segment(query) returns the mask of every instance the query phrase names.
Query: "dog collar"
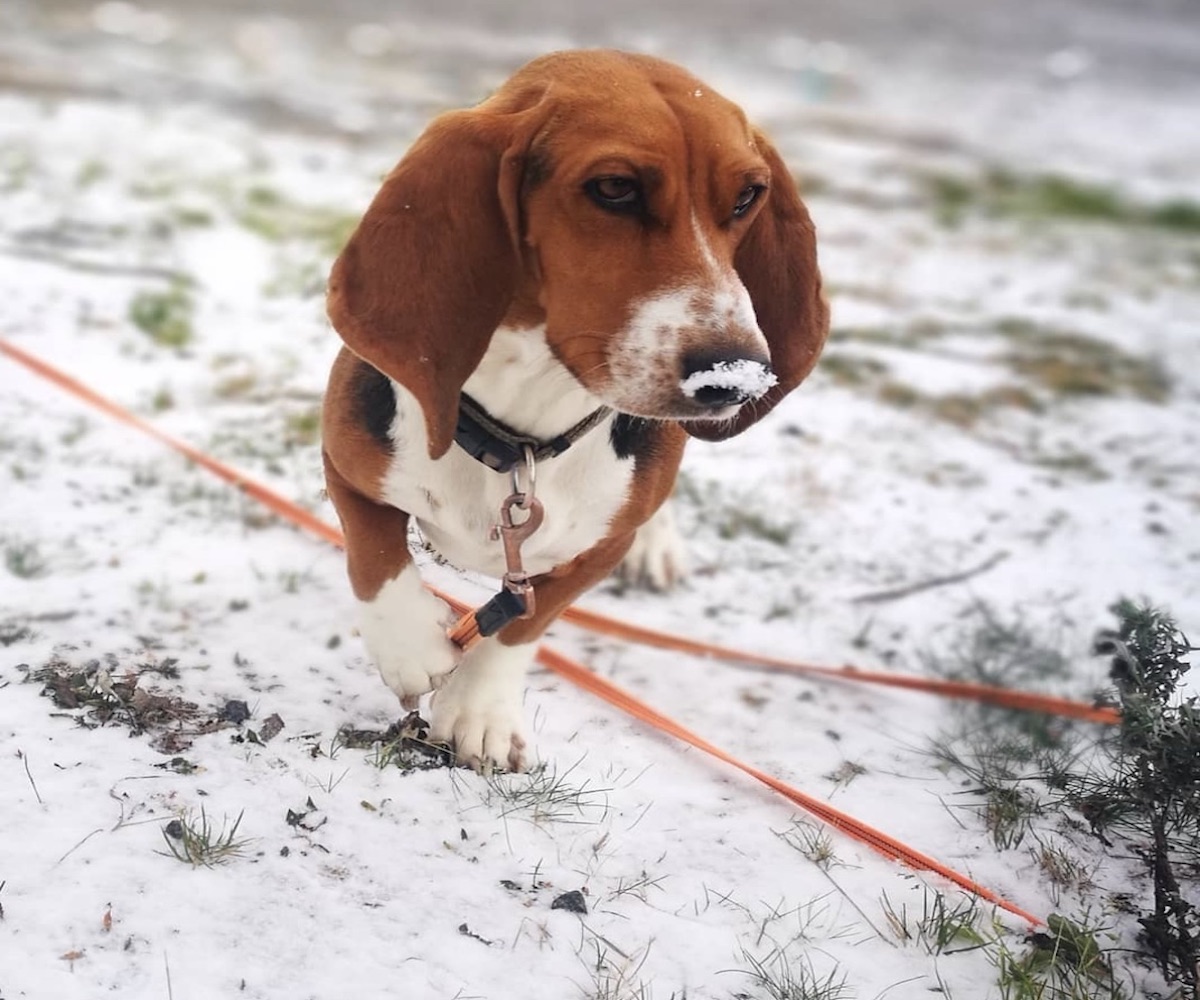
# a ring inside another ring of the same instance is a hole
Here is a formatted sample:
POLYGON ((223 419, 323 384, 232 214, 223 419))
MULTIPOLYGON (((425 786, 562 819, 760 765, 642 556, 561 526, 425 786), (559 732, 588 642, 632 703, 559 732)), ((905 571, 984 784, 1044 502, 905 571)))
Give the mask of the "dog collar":
POLYGON ((525 459, 525 449, 529 447, 536 462, 557 456, 601 423, 613 411, 607 406, 599 407, 562 434, 545 441, 520 433, 492 416, 466 393, 461 393, 454 441, 473 458, 496 472, 509 472, 525 459))

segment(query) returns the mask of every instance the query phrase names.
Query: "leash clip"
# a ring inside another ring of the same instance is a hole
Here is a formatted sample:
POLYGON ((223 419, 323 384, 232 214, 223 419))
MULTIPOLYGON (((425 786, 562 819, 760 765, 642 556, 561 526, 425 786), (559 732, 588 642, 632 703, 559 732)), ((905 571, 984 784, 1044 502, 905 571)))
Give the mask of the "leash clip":
POLYGON ((536 609, 534 588, 524 567, 521 552, 522 545, 541 525, 544 518, 543 506, 534 495, 536 479, 533 449, 526 445, 524 458, 512 470, 513 491, 501 504, 498 523, 491 529, 491 538, 503 543, 506 570, 502 578, 502 587, 491 599, 473 613, 464 617, 448 633, 449 639, 465 651, 482 638, 491 636, 514 620, 533 618, 536 609), (518 509, 525 513, 519 522, 514 515, 518 509))
POLYGON ((524 568, 521 553, 522 544, 540 527, 544 517, 543 505, 530 493, 514 492, 502 503, 500 511, 500 523, 493 531, 493 537, 498 537, 503 542, 506 570, 503 579, 503 589, 520 598, 524 606, 522 611, 517 617, 528 620, 536 612, 533 587, 524 568), (514 520, 515 509, 525 510, 527 515, 520 523, 514 520))

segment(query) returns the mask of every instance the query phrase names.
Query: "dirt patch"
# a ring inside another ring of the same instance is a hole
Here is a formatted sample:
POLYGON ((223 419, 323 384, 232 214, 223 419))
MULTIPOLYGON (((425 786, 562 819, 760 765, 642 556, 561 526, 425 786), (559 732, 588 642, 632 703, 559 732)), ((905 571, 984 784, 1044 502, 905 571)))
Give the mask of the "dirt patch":
POLYGON ((416 712, 412 712, 383 730, 361 729, 347 726, 338 731, 337 746, 371 751, 374 755, 372 761, 378 768, 395 767, 404 773, 452 766, 455 760, 450 747, 429 741, 429 723, 416 712))
POLYGON ((45 664, 28 672, 28 680, 42 685, 41 693, 85 728, 119 726, 127 728, 132 735, 149 735, 151 745, 161 753, 173 755, 187 750, 197 736, 236 726, 222 708, 205 709, 176 695, 157 690, 146 683, 149 676, 178 677, 178 661, 172 658, 156 659, 152 657, 135 664, 123 664, 114 653, 76 665, 56 653, 45 664))

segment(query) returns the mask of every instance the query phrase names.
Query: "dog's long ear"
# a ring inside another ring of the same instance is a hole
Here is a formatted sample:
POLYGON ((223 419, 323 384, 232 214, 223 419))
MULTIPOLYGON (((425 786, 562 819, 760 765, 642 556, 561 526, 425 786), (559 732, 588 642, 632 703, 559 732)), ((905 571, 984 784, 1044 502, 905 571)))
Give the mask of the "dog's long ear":
POLYGON ((520 266, 520 217, 519 194, 524 156, 537 124, 533 110, 499 113, 486 106, 443 114, 430 125, 388 177, 334 265, 329 283, 327 305, 330 320, 351 351, 411 391, 424 411, 430 456, 441 457, 453 442, 461 387, 480 361, 515 292, 520 266))
POLYGON ((735 268, 751 297, 758 323, 767 340, 777 384, 760 399, 746 403, 730 421, 687 421, 682 425, 692 436, 715 442, 740 433, 764 416, 811 372, 827 337, 829 322, 828 307, 822 294, 813 224, 786 164, 764 134, 754 131, 755 146, 768 162, 771 174, 769 197, 735 254, 735 268))

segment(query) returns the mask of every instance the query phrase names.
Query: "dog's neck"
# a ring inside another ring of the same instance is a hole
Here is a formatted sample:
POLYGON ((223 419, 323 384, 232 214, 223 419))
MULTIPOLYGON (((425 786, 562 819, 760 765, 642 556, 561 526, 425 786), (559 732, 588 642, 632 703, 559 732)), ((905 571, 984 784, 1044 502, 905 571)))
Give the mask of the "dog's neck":
POLYGON ((586 390, 554 355, 546 343, 543 327, 516 328, 503 326, 497 329, 482 360, 462 389, 495 419, 523 434, 540 439, 549 439, 561 434, 605 404, 586 390))

